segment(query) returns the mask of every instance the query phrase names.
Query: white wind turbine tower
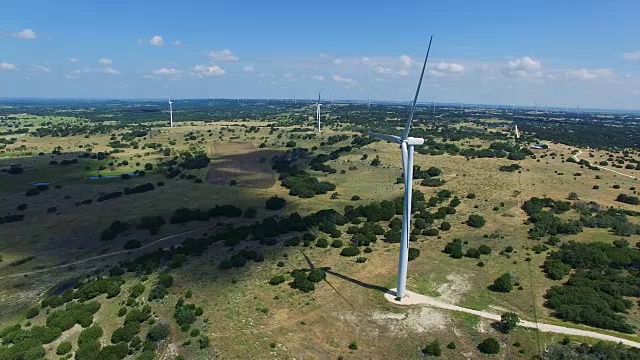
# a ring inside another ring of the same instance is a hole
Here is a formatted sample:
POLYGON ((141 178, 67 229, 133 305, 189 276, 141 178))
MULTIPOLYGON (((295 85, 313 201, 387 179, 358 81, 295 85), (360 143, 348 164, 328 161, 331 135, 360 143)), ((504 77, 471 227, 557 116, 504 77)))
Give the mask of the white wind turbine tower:
POLYGON ((424 139, 409 137, 409 133, 412 122, 419 93, 427 63, 433 35, 431 37, 427 53, 426 54, 420 78, 412 104, 409 116, 401 136, 372 133, 370 134, 380 139, 400 144, 401 150, 403 169, 403 173, 405 189, 401 240, 400 246, 396 297, 398 300, 404 298, 406 291, 406 284, 410 230, 412 192, 413 178, 413 164, 414 146, 424 144, 424 139))
POLYGON ((320 96, 320 92, 318 95, 317 109, 316 113, 317 119, 317 128, 318 132, 321 132, 321 111, 320 96))
POLYGON ((170 127, 173 127, 174 126, 173 122, 172 107, 172 102, 169 97, 169 99, 168 104, 169 102, 170 118, 170 127))

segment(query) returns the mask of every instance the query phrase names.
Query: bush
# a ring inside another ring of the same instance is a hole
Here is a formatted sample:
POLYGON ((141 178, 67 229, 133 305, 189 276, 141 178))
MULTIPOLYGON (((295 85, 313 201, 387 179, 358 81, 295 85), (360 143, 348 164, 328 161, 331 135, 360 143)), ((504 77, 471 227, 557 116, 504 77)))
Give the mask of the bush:
POLYGON ((253 208, 248 208, 244 213, 244 218, 254 219, 257 215, 257 210, 253 208))
POLYGON ((520 322, 520 320, 517 314, 512 312, 509 312, 502 314, 500 322, 500 330, 505 333, 509 333, 510 332, 516 328, 520 322))
POLYGON ((312 269, 307 276, 307 280, 316 283, 324 279, 326 276, 325 272, 321 269, 312 269))
POLYGON ((59 355, 64 355, 68 353, 72 350, 72 346, 71 342, 67 341, 62 341, 58 346, 56 350, 56 354, 59 355))
MULTIPOLYGON (((328 240, 326 238, 322 237, 316 241, 316 246, 321 248, 325 248, 329 246, 328 240)), ((340 240, 336 240, 333 242, 338 241, 340 240)))
POLYGON ((133 239, 126 242, 123 247, 125 250, 129 250, 136 249, 141 247, 141 242, 138 240, 133 239))
POLYGON ((488 338, 484 340, 477 347, 480 352, 486 354, 498 354, 500 350, 500 345, 496 339, 494 338, 488 338))
POLYGON ((39 308, 35 307, 31 307, 33 308, 29 308, 26 313, 26 319, 30 319, 38 315, 39 313, 39 308))
POLYGON ((448 349, 456 349, 456 345, 455 342, 450 342, 447 346, 448 349))
POLYGON ((169 325, 163 322, 159 322, 152 326, 149 330, 147 334, 147 339, 148 339, 154 342, 158 342, 164 340, 169 335, 170 331, 169 325))
POLYGON ((352 257, 350 256, 355 256, 360 254, 360 249, 356 247, 351 246, 349 247, 343 248, 340 254, 341 256, 352 257))
POLYGON ((492 250, 489 246, 483 244, 479 246, 478 249, 481 254, 486 255, 491 254, 492 250))
POLYGON ((343 247, 343 243, 342 240, 336 239, 331 244, 332 247, 335 248, 339 248, 343 247))
POLYGON ((459 239, 454 239, 453 241, 448 243, 445 247, 445 248, 443 252, 450 255, 453 258, 459 259, 463 257, 462 245, 462 241, 459 239))
POLYGON ((348 347, 349 347, 350 350, 357 350, 358 348, 356 342, 351 342, 348 347))
POLYGON ((286 281, 283 275, 275 275, 269 280, 269 284, 274 285, 278 285, 286 281))
POLYGON ((273 196, 267 200, 265 206, 267 210, 279 210, 285 207, 286 205, 286 200, 277 196, 273 196))
POLYGON ((479 250, 476 248, 469 248, 464 255, 470 258, 475 258, 479 259, 481 254, 479 250))
POLYGON ((466 222, 467 225, 472 227, 475 228, 482 228, 486 223, 485 219, 482 216, 473 214, 475 215, 470 215, 467 221, 466 222))
POLYGON ((439 357, 442 354, 440 344, 438 340, 435 340, 422 349, 422 353, 429 356, 439 357))
POLYGON ((416 248, 409 248, 408 255, 408 261, 411 261, 419 257, 420 255, 420 250, 416 248))
POLYGON ((359 201, 361 199, 360 196, 356 195, 353 195, 351 198, 352 201, 359 201))
POLYGON ((513 288, 513 279, 510 273, 505 273, 495 280, 493 286, 492 284, 491 290, 499 292, 509 292, 514 289, 513 288))

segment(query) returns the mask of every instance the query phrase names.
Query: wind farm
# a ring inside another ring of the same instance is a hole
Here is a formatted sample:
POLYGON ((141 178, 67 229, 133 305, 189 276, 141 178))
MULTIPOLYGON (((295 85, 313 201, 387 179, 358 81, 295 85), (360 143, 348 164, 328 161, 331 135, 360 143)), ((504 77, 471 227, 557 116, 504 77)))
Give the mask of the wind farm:
POLYGON ((63 8, 38 0, 34 3, 10 2, 4 6, 0 33, 0 360, 417 359, 510 359, 563 360, 640 359, 640 104, 637 92, 639 51, 633 41, 640 4, 591 4, 588 8, 543 2, 528 10, 521 4, 473 3, 461 4, 402 2, 363 7, 348 2, 286 5, 266 2, 181 3, 178 8, 130 0, 117 15, 112 10, 122 4, 85 3, 63 8))

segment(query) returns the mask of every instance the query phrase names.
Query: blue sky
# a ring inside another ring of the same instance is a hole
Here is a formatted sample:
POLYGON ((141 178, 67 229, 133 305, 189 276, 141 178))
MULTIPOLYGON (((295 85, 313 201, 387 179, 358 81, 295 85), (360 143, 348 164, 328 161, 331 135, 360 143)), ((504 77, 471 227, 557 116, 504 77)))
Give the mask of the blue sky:
POLYGON ((276 98, 312 98, 322 89, 324 98, 408 100, 413 92, 430 33, 435 37, 421 101, 430 101, 502 104, 570 106, 640 109, 640 1, 585 2, 581 1, 547 1, 529 2, 503 1, 320 1, 155 1, 26 1, 4 0, 0 12, 0 97, 201 98, 209 97, 276 98))

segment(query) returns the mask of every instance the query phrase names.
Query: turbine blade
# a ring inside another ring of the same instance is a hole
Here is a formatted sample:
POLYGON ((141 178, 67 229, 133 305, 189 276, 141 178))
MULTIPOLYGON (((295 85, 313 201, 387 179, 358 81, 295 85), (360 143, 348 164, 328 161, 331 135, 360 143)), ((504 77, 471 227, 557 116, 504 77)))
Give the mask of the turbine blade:
POLYGON ((373 132, 369 132, 369 136, 372 136, 379 139, 391 142, 398 143, 402 143, 403 141, 401 137, 392 135, 382 134, 377 133, 373 132))
POLYGON ((409 135, 409 133, 418 97, 427 63, 431 45, 433 37, 432 35, 429 43, 428 50, 426 54, 422 69, 420 78, 412 105, 410 113, 404 130, 402 136, 403 139, 406 139, 409 135))

